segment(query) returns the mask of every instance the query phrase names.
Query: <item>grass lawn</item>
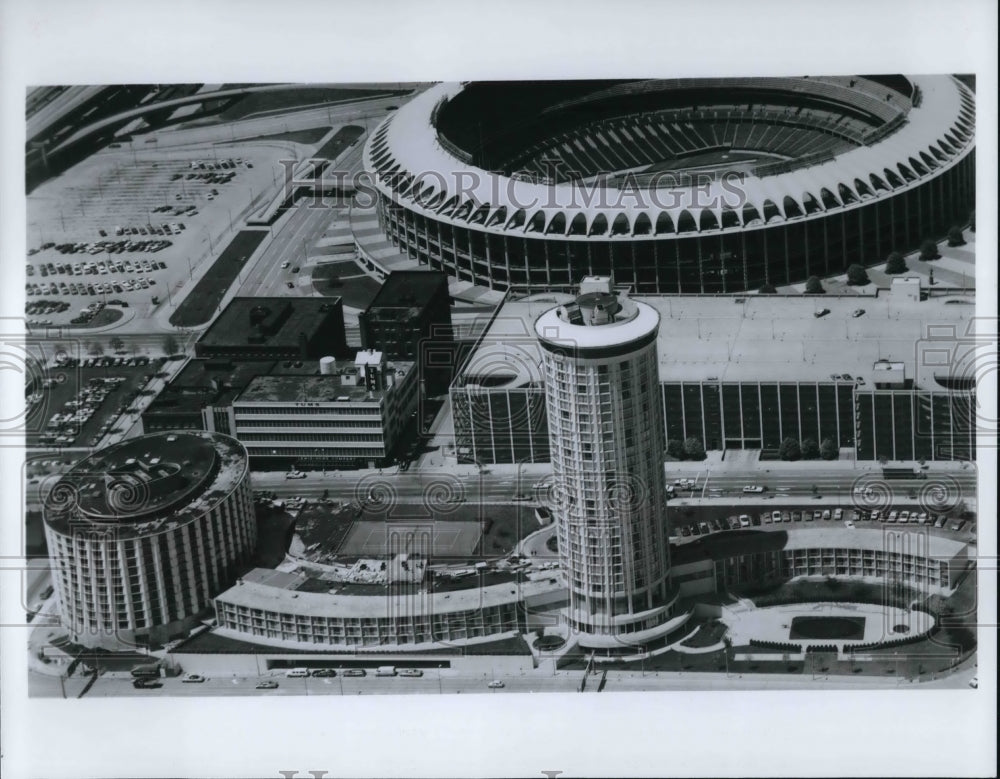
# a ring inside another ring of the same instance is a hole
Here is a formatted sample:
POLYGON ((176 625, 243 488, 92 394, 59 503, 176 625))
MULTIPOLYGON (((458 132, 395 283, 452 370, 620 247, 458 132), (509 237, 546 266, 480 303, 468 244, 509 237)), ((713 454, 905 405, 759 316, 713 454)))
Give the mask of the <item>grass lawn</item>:
POLYGON ((319 142, 329 131, 331 127, 318 127, 269 135, 265 135, 247 139, 241 139, 241 143, 246 142, 265 141, 292 142, 307 145, 312 145, 319 142))
POLYGON ((325 263, 315 266, 312 276, 315 283, 318 280, 325 281, 364 274, 364 272, 353 259, 349 255, 348 259, 339 260, 325 263))
POLYGON ((315 503, 309 504, 296 519, 296 532, 307 549, 316 545, 306 557, 319 562, 345 557, 339 551, 357 521, 368 524, 382 522, 407 524, 437 521, 477 523, 481 536, 472 554, 459 556, 470 560, 489 559, 508 555, 520 540, 540 527, 534 518, 532 506, 523 505, 480 505, 469 502, 464 504, 445 504, 440 511, 422 504, 399 503, 380 510, 370 507, 359 513, 356 504, 336 509, 315 503))
POLYGON ((702 624, 694 635, 682 642, 683 646, 694 648, 701 648, 715 645, 721 641, 727 630, 726 625, 714 619, 713 621, 702 624))
POLYGON ((218 115, 220 121, 229 122, 262 112, 288 110, 313 105, 344 101, 358 100, 379 95, 390 96, 393 91, 346 89, 334 87, 293 87, 286 90, 250 93, 218 115))
POLYGON ((322 264, 313 272, 313 286, 316 291, 325 296, 334 296, 341 297, 345 306, 356 308, 365 309, 374 299, 381 286, 379 282, 367 275, 342 281, 331 276, 317 278, 317 271, 328 266, 322 264))
POLYGON ((171 316, 169 322, 175 326, 198 326, 210 321, 215 314, 219 304, 247 261, 267 235, 267 230, 243 230, 236 235, 171 316))
POLYGON ((123 311, 119 308, 111 306, 107 306, 99 312, 86 324, 79 324, 67 323, 59 325, 59 327, 76 330, 90 329, 107 326, 116 322, 123 317, 123 311))

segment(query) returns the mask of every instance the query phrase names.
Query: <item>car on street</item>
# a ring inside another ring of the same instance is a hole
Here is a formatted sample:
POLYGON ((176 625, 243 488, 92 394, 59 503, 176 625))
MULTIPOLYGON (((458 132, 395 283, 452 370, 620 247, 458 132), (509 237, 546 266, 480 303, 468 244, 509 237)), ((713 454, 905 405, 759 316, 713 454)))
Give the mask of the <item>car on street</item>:
POLYGON ((505 687, 505 683, 501 680, 493 680, 488 684, 488 688, 493 689, 501 689, 505 687))
POLYGON ((816 318, 820 318, 829 314, 831 309, 824 308, 813 313, 816 318))
POLYGON ((750 494, 758 494, 764 492, 764 487, 759 485, 747 485, 742 488, 743 493, 750 494))
POLYGON ((133 687, 137 689, 157 689, 163 686, 162 682, 155 678, 138 678, 133 680, 133 687))
POLYGON ((285 261, 280 264, 281 269, 286 269, 290 267, 290 263, 289 261, 285 261))
POLYGON ((206 677, 201 675, 192 673, 185 676, 182 680, 183 683, 202 683, 206 681, 206 677))
POLYGON ((256 689, 277 689, 279 686, 278 682, 273 680, 266 680, 260 682, 256 685, 256 689))
POLYGON ((855 309, 852 313, 852 317, 857 318, 862 316, 866 313, 864 309, 855 309))
POLYGON ((397 674, 401 677, 406 677, 415 678, 423 676, 423 672, 421 669, 411 668, 403 668, 397 670, 397 674))
POLYGON ((311 673, 312 677, 336 677, 336 670, 331 668, 322 668, 320 669, 314 669, 311 673))
POLYGON ((344 677, 364 677, 366 673, 365 669, 361 668, 347 668, 342 671, 341 674, 344 677))
POLYGON ((291 471, 285 474, 285 479, 302 479, 306 478, 306 474, 304 472, 296 471, 291 471))

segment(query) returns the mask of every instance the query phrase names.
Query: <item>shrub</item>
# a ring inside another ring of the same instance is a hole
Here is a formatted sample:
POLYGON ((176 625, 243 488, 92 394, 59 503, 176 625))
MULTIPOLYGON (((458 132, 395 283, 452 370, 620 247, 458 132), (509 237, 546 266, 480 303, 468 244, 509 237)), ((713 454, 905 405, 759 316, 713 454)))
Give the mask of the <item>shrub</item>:
POLYGON ((823 287, 819 277, 815 276, 810 276, 807 280, 805 290, 805 294, 823 294, 827 291, 823 287))
POLYGON ((961 228, 957 226, 954 226, 949 229, 947 242, 949 247, 961 246, 965 244, 964 236, 961 228))
POLYGON ((782 440, 778 450, 779 457, 783 460, 796 460, 800 459, 802 454, 799 442, 795 439, 789 437, 782 440))
POLYGON ((849 285, 862 286, 870 283, 870 279, 864 267, 859 264, 852 264, 847 269, 847 281, 849 285))
POLYGON ((800 451, 803 459, 817 459, 820 455, 820 447, 814 438, 808 438, 802 441, 800 451))
POLYGON ((705 449, 703 444, 699 439, 691 437, 685 440, 683 445, 684 453, 687 459, 698 461, 705 459, 706 455, 705 449))
POLYGON ((777 292, 776 287, 770 283, 766 283, 759 288, 759 294, 776 294, 777 292))
POLYGON ((920 250, 920 259, 926 261, 935 260, 941 258, 936 242, 929 239, 922 242, 920 250))
POLYGON ((676 460, 680 460, 684 459, 684 447, 683 442, 673 439, 668 441, 666 447, 667 455, 676 460))
POLYGON ((898 252, 893 252, 888 256, 886 264, 885 273, 894 275, 907 272, 908 267, 902 254, 898 252))
POLYGON ((825 438, 820 445, 820 456, 825 460, 835 460, 839 458, 839 448, 834 440, 830 438, 825 438))

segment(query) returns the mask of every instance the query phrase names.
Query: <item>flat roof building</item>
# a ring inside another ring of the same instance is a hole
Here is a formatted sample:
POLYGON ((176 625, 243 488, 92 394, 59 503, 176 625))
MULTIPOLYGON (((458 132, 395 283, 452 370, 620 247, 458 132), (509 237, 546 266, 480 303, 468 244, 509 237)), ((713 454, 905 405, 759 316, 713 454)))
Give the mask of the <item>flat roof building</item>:
MULTIPOLYGON (((974 363, 974 344, 982 341, 968 298, 956 290, 919 301, 881 293, 876 296, 632 296, 655 309, 664 324, 658 335, 658 370, 667 440, 700 439, 707 449, 776 449, 784 438, 830 440, 841 450, 853 450, 857 459, 969 459, 974 456, 974 396, 967 366, 974 363), (882 389, 890 374, 873 368, 883 360, 903 367, 893 374, 896 389, 882 389)), ((550 459, 540 348, 532 332, 533 321, 548 308, 574 300, 572 294, 551 291, 504 302, 459 371, 450 389, 458 460, 488 463, 545 462, 550 459)))
POLYGON ((329 298, 273 298, 235 297, 198 340, 195 349, 197 357, 219 357, 248 360, 285 359, 317 359, 325 355, 344 357, 349 353, 346 343, 342 301, 339 297, 329 298))
POLYGON ((432 394, 444 392, 451 380, 455 361, 447 273, 427 270, 406 270, 391 272, 369 307, 358 316, 363 348, 382 351, 391 359, 404 359, 416 362, 428 386, 427 391, 432 394))
POLYGON ((232 404, 230 424, 235 436, 245 444, 255 468, 297 467, 302 468, 375 467, 388 464, 417 406, 417 372, 412 362, 396 360, 390 362, 377 352, 360 352, 354 360, 322 361, 321 372, 302 375, 293 373, 260 375, 251 380, 232 404))

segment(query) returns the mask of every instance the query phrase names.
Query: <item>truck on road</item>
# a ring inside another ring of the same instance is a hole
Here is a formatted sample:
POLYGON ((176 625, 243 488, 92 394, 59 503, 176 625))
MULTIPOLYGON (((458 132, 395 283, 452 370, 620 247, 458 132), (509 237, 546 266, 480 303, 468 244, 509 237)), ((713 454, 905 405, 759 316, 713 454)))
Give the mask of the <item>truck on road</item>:
POLYGON ((379 677, 383 677, 396 676, 396 668, 393 666, 380 666, 376 668, 375 675, 379 677))

